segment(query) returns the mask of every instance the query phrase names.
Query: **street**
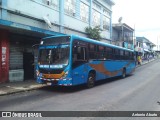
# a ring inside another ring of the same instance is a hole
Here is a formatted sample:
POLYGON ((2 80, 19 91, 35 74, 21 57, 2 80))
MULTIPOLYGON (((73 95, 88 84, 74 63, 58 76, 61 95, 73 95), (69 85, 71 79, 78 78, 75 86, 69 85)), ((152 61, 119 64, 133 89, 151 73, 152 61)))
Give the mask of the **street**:
MULTIPOLYGON (((119 78, 109 79, 98 82, 94 88, 88 89, 83 86, 71 87, 72 88, 54 87, 44 87, 46 88, 31 91, 8 95, 4 96, 0 96, 0 110, 3 111, 160 111, 160 104, 157 102, 160 101, 160 86, 159 88, 160 82, 160 60, 155 60, 155 61, 142 66, 137 68, 136 69, 133 75, 128 76, 124 79, 119 78)), ((84 119, 106 119, 104 118, 82 118, 84 119)), ((144 119, 146 118, 135 118, 138 120, 144 119)), ((127 119, 127 120, 130 118, 121 118, 122 120, 127 119)), ((160 118, 158 118, 152 118, 156 120, 160 118)), ((129 119, 135 119, 134 117, 129 119)), ((115 119, 113 118, 107 118, 110 119, 115 119)), ((60 117, 56 119, 61 119, 60 117)))

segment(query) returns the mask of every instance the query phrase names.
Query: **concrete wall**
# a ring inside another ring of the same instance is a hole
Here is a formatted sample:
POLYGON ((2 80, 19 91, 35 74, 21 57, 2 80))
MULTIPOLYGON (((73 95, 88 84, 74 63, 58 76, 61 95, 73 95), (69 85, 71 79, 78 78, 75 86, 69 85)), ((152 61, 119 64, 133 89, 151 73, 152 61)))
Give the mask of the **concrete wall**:
POLYGON ((59 20, 59 12, 48 6, 40 2, 37 2, 33 0, 9 0, 8 3, 8 7, 14 10, 20 11, 23 15, 23 13, 28 15, 31 16, 41 19, 43 19, 43 16, 47 16, 45 15, 49 14, 49 18, 51 21, 52 22, 57 22, 58 24, 59 20))
POLYGON ((84 32, 84 28, 88 26, 90 25, 88 24, 87 23, 75 18, 71 17, 67 15, 64 15, 64 26, 70 28, 83 32, 84 32), (76 19, 76 23, 75 21, 76 19))
POLYGON ((59 12, 55 10, 50 7, 43 4, 39 2, 37 2, 33 0, 9 0, 8 3, 8 9, 11 11, 8 14, 8 20, 10 21, 17 22, 23 24, 40 28, 48 30, 53 30, 51 31, 59 32, 59 27, 58 27, 55 25, 54 24, 52 28, 48 28, 47 24, 44 21, 43 17, 45 16, 49 17, 48 18, 52 23, 59 24, 59 12))

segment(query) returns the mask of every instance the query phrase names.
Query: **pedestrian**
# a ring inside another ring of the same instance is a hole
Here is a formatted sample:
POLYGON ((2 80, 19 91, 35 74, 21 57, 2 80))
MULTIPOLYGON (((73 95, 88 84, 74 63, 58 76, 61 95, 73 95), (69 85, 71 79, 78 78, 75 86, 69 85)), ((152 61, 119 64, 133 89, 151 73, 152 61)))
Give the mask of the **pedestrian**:
POLYGON ((142 62, 141 57, 139 54, 137 58, 138 64, 139 65, 141 65, 141 60, 142 62))

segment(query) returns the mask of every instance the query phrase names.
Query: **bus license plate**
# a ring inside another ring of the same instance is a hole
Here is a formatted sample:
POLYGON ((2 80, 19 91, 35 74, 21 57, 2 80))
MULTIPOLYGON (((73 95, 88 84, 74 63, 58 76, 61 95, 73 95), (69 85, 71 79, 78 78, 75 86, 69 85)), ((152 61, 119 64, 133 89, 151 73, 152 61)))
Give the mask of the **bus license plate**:
POLYGON ((52 85, 52 83, 50 82, 45 83, 48 85, 52 85))

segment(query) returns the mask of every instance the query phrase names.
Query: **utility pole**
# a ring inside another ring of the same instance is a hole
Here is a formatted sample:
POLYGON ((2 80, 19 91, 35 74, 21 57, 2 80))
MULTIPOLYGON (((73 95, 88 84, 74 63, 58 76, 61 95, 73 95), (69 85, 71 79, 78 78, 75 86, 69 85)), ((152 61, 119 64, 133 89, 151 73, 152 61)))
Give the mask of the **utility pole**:
POLYGON ((134 23, 134 27, 133 40, 133 50, 135 50, 135 47, 134 46, 136 45, 136 41, 135 32, 135 25, 134 23))
POLYGON ((158 35, 157 38, 157 51, 159 51, 160 49, 160 35, 158 35))

